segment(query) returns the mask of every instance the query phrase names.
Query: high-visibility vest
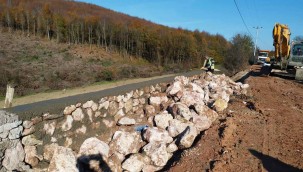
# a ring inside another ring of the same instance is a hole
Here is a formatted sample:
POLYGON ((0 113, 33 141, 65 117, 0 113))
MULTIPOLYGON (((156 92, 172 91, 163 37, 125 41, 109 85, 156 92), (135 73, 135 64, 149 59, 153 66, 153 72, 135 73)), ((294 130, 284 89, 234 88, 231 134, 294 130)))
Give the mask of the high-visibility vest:
POLYGON ((211 61, 211 65, 210 68, 213 69, 215 69, 215 63, 212 59, 211 61))

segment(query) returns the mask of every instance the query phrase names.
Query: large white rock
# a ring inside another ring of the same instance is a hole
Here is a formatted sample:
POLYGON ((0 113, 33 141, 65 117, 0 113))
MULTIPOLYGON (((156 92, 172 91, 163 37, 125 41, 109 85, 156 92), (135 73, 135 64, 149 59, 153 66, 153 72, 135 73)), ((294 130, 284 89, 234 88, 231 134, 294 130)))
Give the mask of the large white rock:
POLYGON ((123 101, 124 97, 124 95, 120 95, 116 97, 116 101, 119 102, 123 101))
POLYGON ((153 172, 161 170, 163 167, 159 167, 152 165, 145 165, 142 170, 142 172, 153 172))
POLYGON ((179 120, 175 119, 169 121, 169 125, 167 129, 168 132, 171 137, 175 137, 181 133, 185 131, 184 130, 190 125, 193 125, 193 123, 189 122, 183 122, 179 120))
POLYGON ((62 131, 67 131, 71 129, 72 127, 73 120, 74 120, 72 116, 71 115, 67 115, 66 118, 65 122, 63 123, 61 127, 62 131))
POLYGON ((171 156, 171 154, 167 152, 166 144, 164 143, 151 142, 144 146, 143 149, 144 153, 151 158, 152 163, 157 166, 161 167, 165 166, 171 156))
POLYGON ((213 105, 215 109, 217 112, 221 112, 225 110, 228 106, 228 102, 225 100, 221 99, 217 99, 214 103, 213 105))
POLYGON ((87 108, 86 111, 87 114, 91 123, 93 122, 93 112, 92 108, 87 108))
POLYGON ((91 108, 94 112, 98 110, 98 104, 94 102, 91 107, 91 108))
POLYGON ((80 121, 84 118, 84 114, 81 108, 77 108, 73 113, 72 111, 72 116, 75 121, 80 121))
POLYGON ((33 122, 32 121, 28 121, 27 120, 23 121, 23 127, 26 129, 28 129, 32 127, 33 126, 33 122))
POLYGON ((195 83, 189 83, 190 90, 194 92, 201 93, 204 95, 204 91, 201 86, 195 83))
POLYGON ((9 136, 9 131, 2 131, 4 132, 0 133, 0 138, 4 139, 7 138, 8 134, 9 136))
POLYGON ((125 103, 124 106, 126 114, 127 113, 132 110, 133 106, 133 100, 132 99, 128 99, 125 103))
POLYGON ((127 93, 126 94, 123 99, 124 103, 125 102, 132 98, 134 93, 132 90, 131 92, 127 93))
POLYGON ((242 84, 239 86, 243 89, 248 89, 249 88, 249 84, 242 84))
POLYGON ((49 145, 45 145, 44 147, 43 154, 43 159, 49 161, 51 160, 55 151, 56 148, 57 150, 58 144, 54 143, 53 143, 49 145))
POLYGON ((179 119, 181 118, 179 117, 181 117, 187 120, 188 122, 192 117, 192 115, 187 105, 186 105, 182 103, 178 102, 179 103, 174 103, 170 105, 170 109, 174 118, 179 119))
POLYGON ((63 146, 58 146, 55 150, 49 165, 48 170, 50 172, 78 172, 76 158, 72 150, 73 149, 62 147, 63 146))
POLYGON ((144 108, 145 115, 148 116, 154 115, 156 111, 154 106, 150 105, 146 105, 144 108))
POLYGON ((34 167, 38 164, 39 160, 37 157, 38 157, 37 152, 37 150, 35 146, 26 146, 24 147, 25 155, 25 162, 29 164, 33 167, 34 167))
POLYGON ((202 93, 191 91, 185 91, 184 90, 183 95, 180 100, 180 102, 184 104, 188 107, 192 106, 193 105, 198 102, 199 103, 203 103, 205 99, 204 98, 205 96, 203 91, 202 93))
POLYGON ((218 88, 218 84, 216 82, 212 81, 211 81, 208 86, 211 91, 217 89, 218 88))
POLYGON ((75 109, 76 111, 76 106, 75 105, 72 105, 65 107, 64 112, 63 111, 64 115, 71 115, 71 114, 75 109))
POLYGON ((174 83, 167 88, 166 93, 169 95, 174 95, 181 91, 182 93, 184 88, 184 87, 180 81, 175 81, 174 83))
POLYGON ((159 94, 152 95, 149 99, 150 106, 151 105, 158 106, 162 103, 164 103, 168 101, 168 98, 166 94, 164 93, 157 93, 159 94))
POLYGON ((131 118, 126 117, 122 117, 120 120, 119 118, 118 125, 132 125, 136 124, 136 120, 131 118))
POLYGON ((172 153, 178 150, 178 148, 176 144, 174 143, 176 142, 174 142, 170 143, 167 147, 167 152, 172 153))
POLYGON ((110 102, 109 101, 105 101, 101 103, 100 104, 98 108, 99 110, 103 109, 107 110, 109 106, 110 102))
POLYGON ((138 106, 140 103, 139 99, 133 99, 133 106, 138 106))
POLYGON ((173 116, 166 111, 163 112, 157 115, 155 115, 154 120, 155 123, 157 127, 164 129, 166 129, 169 125, 169 121, 173 119, 173 116))
POLYGON ((22 133, 22 136, 26 136, 32 134, 36 131, 35 128, 35 126, 31 126, 30 128, 25 128, 22 133))
POLYGON ((54 121, 50 123, 45 123, 44 126, 44 130, 46 133, 47 134, 51 135, 52 136, 55 130, 56 126, 56 121, 54 121))
POLYGON ((146 104, 146 99, 144 98, 139 98, 139 103, 142 105, 146 104))
POLYGON ((127 155, 131 153, 137 153, 139 150, 141 146, 142 141, 143 142, 139 133, 135 132, 129 133, 131 132, 117 131, 116 131, 110 144, 110 150, 118 152, 124 155, 127 155))
POLYGON ((116 115, 116 114, 119 110, 119 103, 118 103, 115 101, 111 101, 110 100, 109 105, 107 112, 111 115, 114 116, 112 115, 116 115))
POLYGON ((7 149, 5 151, 4 158, 2 162, 2 164, 8 171, 12 171, 13 170, 18 169, 20 163, 24 160, 25 156, 25 153, 21 143, 19 142, 17 142, 16 147, 7 149))
POLYGON ((122 163, 122 167, 123 169, 128 171, 131 172, 140 172, 143 168, 145 164, 144 165, 144 161, 142 155, 138 154, 134 154, 132 155, 122 163))
POLYGON ((182 76, 176 76, 174 79, 175 83, 176 81, 180 81, 183 85, 188 85, 189 83, 189 81, 188 77, 182 76))
POLYGON ((186 133, 182 134, 179 146, 179 148, 183 149, 184 148, 190 148, 192 145, 194 141, 198 134, 198 132, 195 126, 191 125, 187 127, 185 132, 186 133))
POLYGON ((157 128, 158 127, 151 127, 146 129, 143 135, 144 139, 148 141, 149 142, 153 142, 166 143, 170 143, 174 140, 173 139, 166 130, 157 128))
POLYGON ((85 140, 81 146, 79 151, 79 155, 87 155, 85 156, 92 155, 102 155, 102 157, 107 158, 109 155, 109 146, 104 142, 100 140, 95 137, 93 137, 85 140))
POLYGON ((8 138, 11 140, 20 138, 22 134, 23 128, 23 126, 21 125, 16 128, 11 129, 9 132, 8 138))
POLYGON ((22 144, 26 146, 27 146, 42 145, 43 143, 43 141, 39 140, 33 135, 29 135, 22 138, 22 144))
POLYGON ((93 106, 94 102, 95 101, 89 100, 91 101, 88 101, 81 106, 84 108, 91 108, 93 106))
POLYGON ((120 120, 118 119, 120 119, 125 116, 125 114, 123 110, 124 109, 119 109, 121 110, 118 110, 114 117, 114 118, 116 122, 120 120))
POLYGON ((108 166, 110 167, 111 171, 116 172, 123 171, 122 167, 121 166, 123 160, 124 162, 125 157, 124 155, 119 153, 120 152, 114 152, 109 158, 107 161, 108 166))
POLYGON ((192 121, 196 128, 199 132, 206 130, 210 127, 212 123, 210 119, 207 116, 193 115, 193 117, 192 121))
POLYGON ((218 114, 213 110, 211 109, 207 106, 203 104, 198 103, 194 105, 196 111, 199 115, 204 116, 208 116, 206 117, 212 121, 210 122, 214 122, 218 117, 218 114))

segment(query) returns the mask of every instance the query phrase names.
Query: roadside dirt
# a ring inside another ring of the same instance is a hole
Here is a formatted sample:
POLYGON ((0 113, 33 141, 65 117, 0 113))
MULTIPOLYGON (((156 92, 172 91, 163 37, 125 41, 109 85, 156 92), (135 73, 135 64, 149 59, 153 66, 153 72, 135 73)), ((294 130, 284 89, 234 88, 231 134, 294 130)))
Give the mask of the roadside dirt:
POLYGON ((303 171, 303 89, 303 85, 292 80, 286 80, 278 77, 264 76, 250 76, 245 82, 251 85, 247 96, 237 97, 232 98, 228 107, 217 122, 208 130, 202 136, 192 148, 184 151, 175 157, 175 162, 166 170, 172 172, 197 171, 294 171, 303 171))

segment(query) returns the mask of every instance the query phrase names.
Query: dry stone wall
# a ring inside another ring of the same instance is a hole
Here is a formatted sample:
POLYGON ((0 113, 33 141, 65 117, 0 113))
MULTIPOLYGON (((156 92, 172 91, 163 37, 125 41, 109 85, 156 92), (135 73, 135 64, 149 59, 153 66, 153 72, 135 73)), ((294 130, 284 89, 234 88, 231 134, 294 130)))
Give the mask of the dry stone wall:
POLYGON ((177 150, 191 147, 197 136, 203 131, 208 129, 222 111, 227 108, 230 96, 237 94, 246 94, 247 84, 236 83, 224 75, 214 75, 210 73, 203 73, 198 76, 189 77, 177 76, 172 83, 159 84, 132 91, 123 95, 100 98, 100 102, 89 101, 66 107, 61 114, 51 114, 47 113, 27 121, 20 121, 16 115, 1 111, 0 134, 1 141, 0 143, 1 171, 7 171, 15 170, 24 171, 85 171, 89 169, 95 171, 111 171, 150 172, 162 169, 177 150))

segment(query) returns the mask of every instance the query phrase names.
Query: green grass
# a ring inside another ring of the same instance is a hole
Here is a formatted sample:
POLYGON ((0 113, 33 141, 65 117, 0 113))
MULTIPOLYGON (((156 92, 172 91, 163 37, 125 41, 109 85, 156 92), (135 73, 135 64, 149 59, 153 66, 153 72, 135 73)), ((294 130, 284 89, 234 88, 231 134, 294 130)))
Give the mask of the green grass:
POLYGON ((95 83, 91 84, 92 86, 97 85, 103 85, 110 84, 118 82, 118 80, 113 80, 111 81, 105 81, 93 82, 95 83))
POLYGON ((108 67, 113 65, 115 63, 111 60, 107 59, 101 59, 103 60, 99 59, 90 58, 88 61, 89 63, 98 64, 102 65, 104 67, 108 67))
POLYGON ((5 100, 5 96, 0 95, 0 101, 5 100))

